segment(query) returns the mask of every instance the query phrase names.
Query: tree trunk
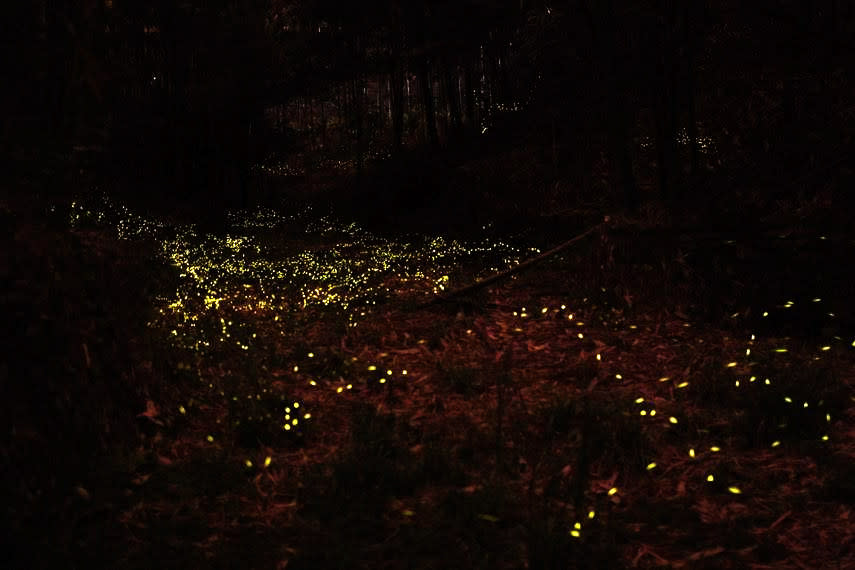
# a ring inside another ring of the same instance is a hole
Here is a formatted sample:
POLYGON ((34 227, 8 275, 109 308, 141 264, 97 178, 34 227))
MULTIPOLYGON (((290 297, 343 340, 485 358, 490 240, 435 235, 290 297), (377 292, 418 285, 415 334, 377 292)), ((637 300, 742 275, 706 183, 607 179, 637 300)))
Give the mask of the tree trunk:
POLYGON ((424 107, 424 116, 427 139, 431 147, 435 148, 439 146, 439 141, 436 123, 431 75, 430 62, 426 55, 420 62, 420 75, 419 79, 424 107))
POLYGON ((464 69, 464 96, 466 120, 469 126, 470 131, 477 131, 477 119, 475 115, 475 110, 476 106, 474 97, 475 87, 472 76, 472 70, 471 61, 466 61, 464 69))
POLYGON ((443 84, 445 89, 450 119, 450 138, 457 138, 460 134, 462 125, 458 95, 457 84, 457 71, 456 67, 452 67, 448 58, 444 58, 441 67, 443 75, 443 84))
POLYGON ((659 178, 660 194, 663 200, 675 198, 677 172, 678 168, 676 147, 677 119, 676 76, 674 62, 676 45, 674 41, 675 9, 672 0, 661 0, 660 4, 662 14, 658 23, 659 39, 657 63, 657 71, 654 75, 654 85, 653 89, 656 113, 657 157, 659 178))
POLYGON ((397 153, 400 151, 403 145, 403 101, 404 89, 403 72, 399 55, 397 53, 391 61, 390 78, 391 111, 392 117, 392 141, 393 151, 397 153))
POLYGON ((616 178, 623 191, 627 207, 632 210, 636 209, 640 201, 632 167, 631 142, 630 133, 631 116, 627 107, 627 88, 626 71, 620 64, 620 55, 618 51, 621 44, 618 37, 619 24, 616 20, 612 0, 592 0, 591 4, 582 4, 591 26, 595 51, 600 54, 602 58, 599 64, 599 73, 606 76, 601 78, 605 85, 607 94, 608 134, 612 168, 618 172, 616 178))
POLYGON ((686 73, 685 86, 685 91, 687 118, 687 131, 690 155, 690 167, 692 176, 697 177, 700 171, 700 161, 699 154, 695 96, 696 70, 695 56, 697 35, 700 31, 697 23, 698 15, 694 7, 695 1, 689 1, 684 4, 684 32, 686 73))
POLYGON ((364 120, 363 116, 364 110, 363 100, 364 96, 363 89, 364 83, 361 75, 359 75, 348 83, 350 84, 351 101, 353 117, 353 129, 356 148, 357 168, 357 173, 361 175, 364 163, 364 141, 363 124, 364 120))

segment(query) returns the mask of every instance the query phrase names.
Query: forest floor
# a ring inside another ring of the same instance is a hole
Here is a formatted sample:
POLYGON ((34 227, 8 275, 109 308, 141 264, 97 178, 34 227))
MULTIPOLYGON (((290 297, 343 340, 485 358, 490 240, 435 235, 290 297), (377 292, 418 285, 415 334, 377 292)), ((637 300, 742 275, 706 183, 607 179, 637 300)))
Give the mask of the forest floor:
POLYGON ((564 240, 602 221, 584 213, 506 237, 488 227, 459 239, 421 233, 388 238, 311 210, 234 215, 224 235, 201 235, 192 227, 136 214, 99 196, 65 205, 3 203, 3 311, 10 316, 9 361, 2 367, 6 527, 12 529, 11 567, 212 568, 855 568, 852 502, 855 497, 855 320, 851 261, 855 240, 827 222, 834 209, 805 203, 792 223, 793 208, 779 208, 754 228, 696 226, 653 209, 634 217, 620 215, 568 249, 489 287, 426 306, 426 302, 536 255, 562 231, 564 240))

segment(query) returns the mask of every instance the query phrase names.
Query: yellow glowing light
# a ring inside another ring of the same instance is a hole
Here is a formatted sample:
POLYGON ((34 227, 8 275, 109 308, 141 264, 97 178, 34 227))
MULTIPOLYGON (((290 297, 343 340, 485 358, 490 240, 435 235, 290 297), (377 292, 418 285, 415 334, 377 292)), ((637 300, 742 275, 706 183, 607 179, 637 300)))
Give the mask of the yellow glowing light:
POLYGON ((690 448, 689 451, 689 455, 691 458, 695 458, 696 454, 695 450, 694 448, 690 448))
POLYGON ((602 359, 602 358, 601 354, 597 353, 599 354, 596 354, 596 360, 601 361, 602 359))
POLYGON ((746 356, 749 356, 751 352, 751 350, 752 349, 748 348, 746 350, 746 356))
POLYGON ((788 349, 786 348, 779 348, 775 349, 776 354, 777 353, 784 353, 788 352, 788 349))
POLYGON ((340 386, 336 388, 336 392, 338 393, 342 393, 344 389, 344 388, 340 386))
POLYGON ((650 410, 650 416, 655 416, 657 412, 655 409, 651 409, 653 410, 650 410))
POLYGON ((670 380, 670 377, 667 376, 659 378, 658 382, 666 382, 670 380))
POLYGON ((376 365, 369 365, 367 368, 368 371, 376 371, 377 369, 376 365))
POLYGON ((719 452, 721 448, 717 446, 711 446, 710 449, 710 451, 715 452, 719 452))
POLYGON ((315 356, 313 352, 310 352, 306 355, 310 358, 313 358, 315 356))
POLYGON ((581 530, 581 523, 579 522, 575 522, 574 525, 574 529, 579 530, 581 530))
POLYGON ((739 488, 734 486, 730 486, 727 490, 733 494, 740 494, 743 492, 739 488))
POLYGON ((317 386, 317 382, 314 380, 309 380, 309 384, 313 386, 317 386))
POLYGON ((409 372, 405 369, 402 369, 401 374, 403 375, 407 375, 408 373, 409 372))
POLYGON ((621 374, 619 374, 619 373, 615 375, 615 378, 619 380, 623 378, 621 374))
POLYGON ((180 406, 179 407, 179 412, 182 414, 186 414, 186 410, 184 406, 182 405, 180 406))
POLYGON ((669 422, 672 424, 677 424, 678 422, 677 418, 676 418, 672 416, 670 417, 669 418, 669 422))
POLYGON ((581 534, 578 530, 572 529, 569 534, 575 538, 579 538, 581 535, 581 534))
POLYGON ((689 382, 685 381, 680 383, 677 386, 677 388, 684 388, 688 386, 689 384, 689 382))
POLYGON ((831 349, 831 347, 827 345, 826 346, 822 346, 821 349, 823 351, 827 351, 831 349))
POLYGON ((771 447, 776 447, 780 446, 781 442, 779 440, 775 440, 777 441, 772 442, 771 447))
POLYGON ((383 384, 386 383, 386 379, 387 378, 383 377, 379 379, 379 383, 383 384))
POLYGON ((541 310, 541 313, 544 314, 548 312, 548 308, 547 307, 543 307, 541 310))
POLYGON ((708 474, 710 475, 707 475, 706 480, 708 482, 712 482, 714 481, 714 477, 712 474, 708 474))
POLYGON ((387 369, 386 371, 386 375, 389 376, 390 376, 394 373, 393 372, 391 369, 387 369))
POLYGON ((563 310, 567 309, 566 308, 566 307, 563 303, 561 306, 560 304, 560 309, 563 310))
POLYGON ((596 514, 594 510, 590 510, 587 515, 589 519, 593 519, 595 518, 596 514))
POLYGON ((585 338, 584 337, 583 333, 578 333, 578 335, 577 335, 579 339, 585 338))
POLYGON ((253 464, 251 460, 247 459, 245 461, 245 466, 249 468, 253 466, 253 464))
POLYGON ((739 364, 736 362, 730 362, 725 366, 729 368, 737 366, 739 364))
POLYGON ((347 384, 346 387, 346 389, 351 390, 353 386, 351 385, 353 384, 347 384))
POLYGON ((646 410, 642 410, 639 412, 641 416, 645 416, 647 415, 647 411, 646 410))
POLYGON ((617 487, 613 487, 609 489, 607 493, 609 496, 613 496, 614 495, 618 492, 618 488, 617 487))
POLYGON ((829 436, 828 435, 825 435, 821 436, 821 438, 822 441, 827 441, 829 440, 829 436))
POLYGON ((291 429, 291 425, 286 423, 286 424, 283 425, 283 429, 286 431, 290 431, 291 429))
POLYGON ((762 315, 762 317, 767 317, 769 315, 768 311, 764 311, 762 315))
POLYGON ((299 366, 295 365, 294 367, 293 365, 293 372, 298 372, 299 370, 299 366))
POLYGON ((649 471, 654 469, 657 465, 655 462, 650 462, 646 467, 647 470, 649 471))
POLYGON ((784 397, 784 401, 788 403, 792 403, 793 401, 790 397, 786 396, 788 397, 784 397))
POLYGON ((644 402, 644 398, 642 397, 638 397, 635 401, 636 404, 640 404, 644 402))
POLYGON ((213 436, 212 435, 208 435, 206 438, 208 442, 213 442, 214 440, 213 436))

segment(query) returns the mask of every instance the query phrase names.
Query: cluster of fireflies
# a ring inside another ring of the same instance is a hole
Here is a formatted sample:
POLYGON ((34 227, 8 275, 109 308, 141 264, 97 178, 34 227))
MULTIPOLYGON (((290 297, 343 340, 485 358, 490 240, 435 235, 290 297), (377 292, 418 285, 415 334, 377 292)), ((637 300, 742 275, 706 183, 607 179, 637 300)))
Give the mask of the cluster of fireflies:
MULTIPOLYGON (((775 407, 776 431, 783 433, 789 422, 809 421, 812 425, 809 435, 824 443, 831 441, 827 431, 834 418, 823 399, 804 390, 798 390, 800 398, 787 390, 794 388, 794 381, 776 383, 773 366, 761 367, 758 362, 776 362, 782 358, 796 358, 791 349, 792 339, 769 338, 762 341, 754 334, 749 334, 744 347, 733 359, 722 363, 723 369, 733 371, 735 377, 730 388, 738 398, 741 393, 744 407, 756 406, 758 392, 745 390, 752 386, 767 391, 762 404, 779 403, 781 407, 775 407), (806 412, 812 412, 810 418, 805 417, 806 412)), ((626 404, 634 407, 638 416, 666 430, 678 428, 687 422, 679 410, 679 402, 685 398, 681 393, 691 393, 692 384, 703 384, 711 379, 661 376, 656 383, 667 389, 667 395, 653 396, 641 394, 626 404)), ((510 312, 518 321, 512 331, 525 334, 527 322, 547 320, 556 324, 563 321, 565 331, 581 341, 586 339, 586 320, 605 322, 585 305, 588 300, 584 299, 579 310, 571 310, 567 304, 520 307, 510 312)), ((739 495, 744 493, 743 488, 733 483, 722 484, 716 474, 717 458, 727 456, 727 450, 723 442, 714 441, 703 444, 698 441, 686 449, 686 457, 692 461, 705 461, 709 470, 702 477, 702 484, 713 484, 730 494, 739 495)), ((855 347, 855 341, 836 335, 818 340, 806 350, 800 345, 797 358, 815 361, 832 352, 835 347, 855 347)), ((787 310, 795 306, 795 301, 788 300, 759 313, 766 319, 773 311, 787 310)), ((837 316, 832 312, 823 313, 822 298, 814 297, 807 301, 825 317, 832 320, 837 316)), ((766 444, 771 449, 781 448, 785 440, 772 430, 766 444)), ((582 538, 582 520, 574 523, 568 533, 575 538, 582 538)), ((650 473, 663 469, 659 461, 649 461, 642 467, 650 473)), ((610 366, 601 352, 594 352, 593 359, 601 366, 610 366)), ((611 372, 605 376, 617 382, 623 382, 625 375, 620 372, 611 372)), ((640 331, 637 325, 622 323, 628 331, 640 331)), ((614 499, 618 491, 615 486, 606 493, 614 499)), ((595 511, 591 509, 588 516, 593 520, 595 511)), ((600 307, 601 312, 609 313, 607 308, 600 307)), ((793 362, 783 364, 784 368, 789 368, 793 362)), ((708 430, 698 429, 700 435, 708 430)))
MULTIPOLYGON (((157 307, 160 317, 151 325, 163 328, 176 346, 204 353, 209 349, 227 346, 248 354, 273 336, 290 334, 306 312, 333 311, 354 327, 386 299, 403 295, 429 296, 451 288, 451 275, 463 262, 492 271, 509 268, 537 250, 523 250, 495 240, 470 243, 437 237, 406 243, 378 238, 354 224, 344 224, 328 217, 311 216, 309 212, 285 217, 272 210, 232 214, 232 231, 223 237, 200 234, 193 226, 176 226, 132 214, 128 209, 102 200, 101 209, 74 203, 70 214, 72 224, 113 224, 121 237, 155 239, 164 257, 181 277, 176 292, 157 307), (307 235, 321 237, 323 246, 278 254, 252 233, 258 229, 273 230, 283 224, 300 224, 307 235)), ((813 421, 811 435, 826 443, 834 415, 822 396, 778 376, 774 363, 789 358, 785 368, 795 366, 799 359, 814 361, 833 356, 838 348, 855 348, 855 339, 835 335, 821 338, 811 350, 787 338, 770 337, 762 340, 751 333, 737 352, 721 363, 722 375, 730 384, 719 388, 746 410, 760 400, 764 407, 774 407, 778 431, 768 430, 768 449, 782 448, 787 423, 813 421)), ((623 385, 628 375, 589 338, 603 324, 639 335, 643 328, 625 320, 620 311, 582 299, 574 309, 567 303, 524 306, 511 310, 514 334, 525 333, 529 323, 546 320, 561 324, 565 332, 596 351, 587 352, 605 380, 623 385)), ((331 374, 328 355, 315 349, 300 356, 291 355, 283 373, 289 381, 340 394, 408 377, 408 371, 383 353, 368 363, 353 357, 337 364, 337 373, 331 374)), ((232 428, 261 425, 283 432, 296 432, 313 416, 301 402, 278 395, 261 381, 257 390, 240 394, 210 381, 207 387, 235 408, 232 428)), ((678 431, 691 422, 679 404, 713 381, 696 371, 683 377, 661 376, 651 389, 628 400, 625 408, 645 425, 678 431)), ((724 441, 704 441, 698 435, 685 450, 685 457, 704 466, 703 482, 739 496, 744 490, 732 481, 719 482, 715 463, 729 452, 724 441)), ((787 300, 755 313, 765 320, 771 313, 791 310, 798 301, 787 300)), ((818 296, 804 301, 829 320, 835 318, 818 296)), ((247 468, 268 468, 273 461, 270 455, 244 461, 247 468)), ((639 467, 650 473, 663 471, 662 463, 650 458, 639 467)), ((582 538, 583 520, 578 521, 567 531, 573 538, 582 538)), ((611 502, 619 500, 617 486, 603 492, 611 502)), ((597 516, 594 507, 586 512, 588 522, 597 516)), ((189 403, 178 410, 181 415, 188 413, 189 403)), ((216 442, 213 433, 206 440, 216 442)), ((696 434, 710 433, 702 428, 696 434)))
MULTIPOLYGON (((354 327, 382 301, 399 295, 429 296, 448 288, 451 274, 463 264, 504 268, 515 264, 526 253, 503 242, 466 243, 440 237, 424 238, 408 243, 380 239, 352 223, 345 224, 326 216, 313 216, 310 210, 286 217, 271 210, 230 213, 230 230, 225 236, 205 235, 191 225, 179 225, 137 216, 127 208, 102 198, 95 204, 73 204, 70 213, 72 225, 92 224, 115 227, 122 238, 148 238, 159 244, 161 255, 175 270, 179 281, 173 297, 161 299, 151 326, 165 331, 174 346, 203 355, 213 351, 222 354, 230 348, 238 354, 255 354, 253 361, 266 362, 277 337, 293 334, 302 322, 316 318, 321 310, 346 319, 354 327), (302 228, 307 238, 322 242, 324 247, 277 251, 258 237, 258 229, 271 234, 285 226, 302 228)), ((273 393, 264 388, 242 394, 239 379, 217 379, 206 383, 211 394, 231 402, 236 429, 261 422, 268 426, 281 421, 280 430, 293 431, 310 415, 292 413, 297 403, 289 407, 269 403, 273 393)), ((311 351, 301 363, 285 364, 289 380, 342 394, 359 387, 384 384, 407 375, 407 369, 384 364, 381 354, 377 363, 349 362, 346 376, 330 377, 316 364, 319 359, 311 351)), ((180 413, 185 415, 189 406, 182 406, 180 413)))
POLYGON ((256 337, 241 332, 250 316, 272 319, 282 331, 296 320, 301 311, 330 309, 345 314, 352 327, 373 311, 378 302, 398 295, 427 296, 447 290, 451 274, 464 264, 486 268, 484 273, 509 268, 529 253, 501 241, 464 242, 437 237, 406 243, 378 238, 353 223, 345 224, 326 216, 313 216, 310 210, 287 217, 269 210, 231 214, 231 231, 225 236, 204 235, 191 225, 172 225, 134 215, 126 208, 102 200, 100 209, 75 204, 72 208, 72 223, 112 224, 127 238, 143 237, 158 240, 163 256, 176 270, 181 281, 173 297, 164 301, 158 309, 175 345, 202 351, 229 343, 242 350, 251 350, 256 337), (299 225, 307 235, 323 239, 324 246, 285 253, 274 251, 252 234, 255 229, 274 229, 286 225, 299 225), (231 319, 219 318, 216 327, 201 326, 210 314, 231 315, 231 319))

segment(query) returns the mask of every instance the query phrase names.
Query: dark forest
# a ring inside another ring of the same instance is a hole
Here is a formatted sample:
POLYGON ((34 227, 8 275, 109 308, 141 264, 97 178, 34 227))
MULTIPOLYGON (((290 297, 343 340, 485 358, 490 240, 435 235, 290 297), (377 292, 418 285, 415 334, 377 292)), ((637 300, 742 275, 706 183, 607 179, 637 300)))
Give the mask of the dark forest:
POLYGON ((6 331, 0 369, 0 465, 7 568, 536 569, 566 568, 825 569, 855 567, 855 395, 855 237, 851 224, 855 179, 855 5, 851 0, 738 2, 733 0, 435 0, 183 0, 31 0, 2 8, 4 65, 0 101, 0 304, 6 331))

